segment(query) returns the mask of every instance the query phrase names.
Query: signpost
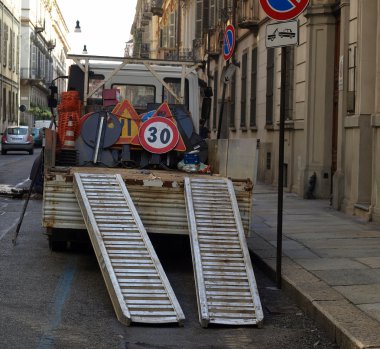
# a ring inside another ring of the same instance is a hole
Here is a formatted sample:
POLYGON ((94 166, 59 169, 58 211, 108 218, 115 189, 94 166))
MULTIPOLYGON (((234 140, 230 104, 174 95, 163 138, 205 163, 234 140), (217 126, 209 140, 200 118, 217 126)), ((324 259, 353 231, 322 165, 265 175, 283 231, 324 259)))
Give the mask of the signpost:
POLYGON ((281 84, 280 107, 279 151, 278 170, 278 199, 277 222, 277 243, 276 266, 276 277, 277 287, 281 288, 282 247, 283 204, 283 190, 284 168, 284 143, 285 109, 286 68, 286 46, 294 45, 298 44, 298 21, 290 21, 300 15, 305 9, 309 3, 309 0, 260 0, 260 4, 265 12, 270 18, 281 22, 267 25, 266 32, 266 47, 281 47, 281 84))

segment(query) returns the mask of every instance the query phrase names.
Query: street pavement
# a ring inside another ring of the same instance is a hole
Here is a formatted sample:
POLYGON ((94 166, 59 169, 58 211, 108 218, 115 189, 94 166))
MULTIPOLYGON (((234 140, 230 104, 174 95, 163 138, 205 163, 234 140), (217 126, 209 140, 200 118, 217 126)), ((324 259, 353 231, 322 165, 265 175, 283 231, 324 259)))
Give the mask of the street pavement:
MULTIPOLYGON (((367 222, 335 210, 330 205, 328 200, 307 200, 290 193, 284 193, 282 261, 282 289, 288 293, 307 314, 313 318, 342 349, 366 348, 380 349, 380 225, 367 222)), ((274 276, 276 269, 277 215, 277 188, 259 184, 254 189, 252 233, 247 242, 253 257, 254 264, 259 264, 274 276)))

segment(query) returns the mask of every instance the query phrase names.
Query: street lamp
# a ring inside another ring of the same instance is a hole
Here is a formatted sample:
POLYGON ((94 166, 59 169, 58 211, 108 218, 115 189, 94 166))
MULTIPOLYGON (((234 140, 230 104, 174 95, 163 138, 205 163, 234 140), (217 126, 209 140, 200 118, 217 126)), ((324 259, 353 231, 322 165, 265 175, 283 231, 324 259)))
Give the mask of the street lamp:
POLYGON ((74 32, 79 33, 81 32, 81 28, 79 22, 79 20, 76 21, 76 25, 74 31, 74 32))
POLYGON ((82 54, 87 54, 88 53, 86 45, 84 45, 83 49, 82 54))

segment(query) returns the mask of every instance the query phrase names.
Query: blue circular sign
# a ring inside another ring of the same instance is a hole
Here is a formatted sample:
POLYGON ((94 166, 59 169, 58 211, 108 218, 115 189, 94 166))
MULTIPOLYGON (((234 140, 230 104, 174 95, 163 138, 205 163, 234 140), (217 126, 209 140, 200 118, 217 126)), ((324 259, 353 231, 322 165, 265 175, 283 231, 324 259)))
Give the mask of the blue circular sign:
POLYGON ((235 30, 233 26, 232 25, 228 25, 225 30, 224 34, 223 47, 223 54, 224 58, 226 61, 231 58, 233 54, 235 45, 235 30))
POLYGON ((266 14, 271 18, 275 20, 282 21, 290 20, 296 17, 302 13, 305 9, 309 3, 309 0, 260 0, 261 5, 266 14))

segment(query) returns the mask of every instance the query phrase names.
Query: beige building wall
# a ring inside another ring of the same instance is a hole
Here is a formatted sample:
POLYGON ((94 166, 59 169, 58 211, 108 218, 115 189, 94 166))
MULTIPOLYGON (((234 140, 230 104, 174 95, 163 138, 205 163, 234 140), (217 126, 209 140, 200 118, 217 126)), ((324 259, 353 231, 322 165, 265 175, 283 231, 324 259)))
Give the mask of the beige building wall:
MULTIPOLYGON (((299 18, 299 44, 294 48, 290 86, 292 90, 290 108, 285 124, 284 161, 286 165, 286 190, 304 197, 308 190, 310 177, 315 173, 317 178, 314 194, 316 198, 331 199, 333 208, 380 222, 380 164, 378 157, 380 150, 380 0, 311 0, 309 6, 299 18)), ((234 61, 241 64, 236 70, 234 84, 230 82, 225 88, 225 103, 220 138, 238 139, 253 138, 260 140, 257 180, 277 186, 281 68, 281 48, 275 49, 274 58, 273 123, 267 126, 267 49, 265 45, 266 25, 270 22, 256 0, 237 1, 237 12, 230 11, 225 22, 217 21, 211 31, 203 33, 201 49, 197 49, 207 61, 209 75, 203 69, 201 76, 214 90, 209 125, 212 139, 217 137, 223 90, 223 74, 226 64, 223 57, 221 44, 223 31, 227 23, 235 24, 237 39, 234 61), (256 125, 250 125, 251 64, 253 48, 257 48, 256 113, 256 125), (248 54, 245 126, 241 128, 242 58, 244 53, 248 54), (244 6, 255 14, 250 29, 239 27, 241 17, 252 15, 239 12, 244 6)), ((194 49, 196 4, 202 0, 183 1, 179 44, 181 49, 194 49)), ((164 11, 172 2, 168 0, 164 2, 164 11)), ((216 6, 222 6, 224 2, 215 1, 216 6)))

